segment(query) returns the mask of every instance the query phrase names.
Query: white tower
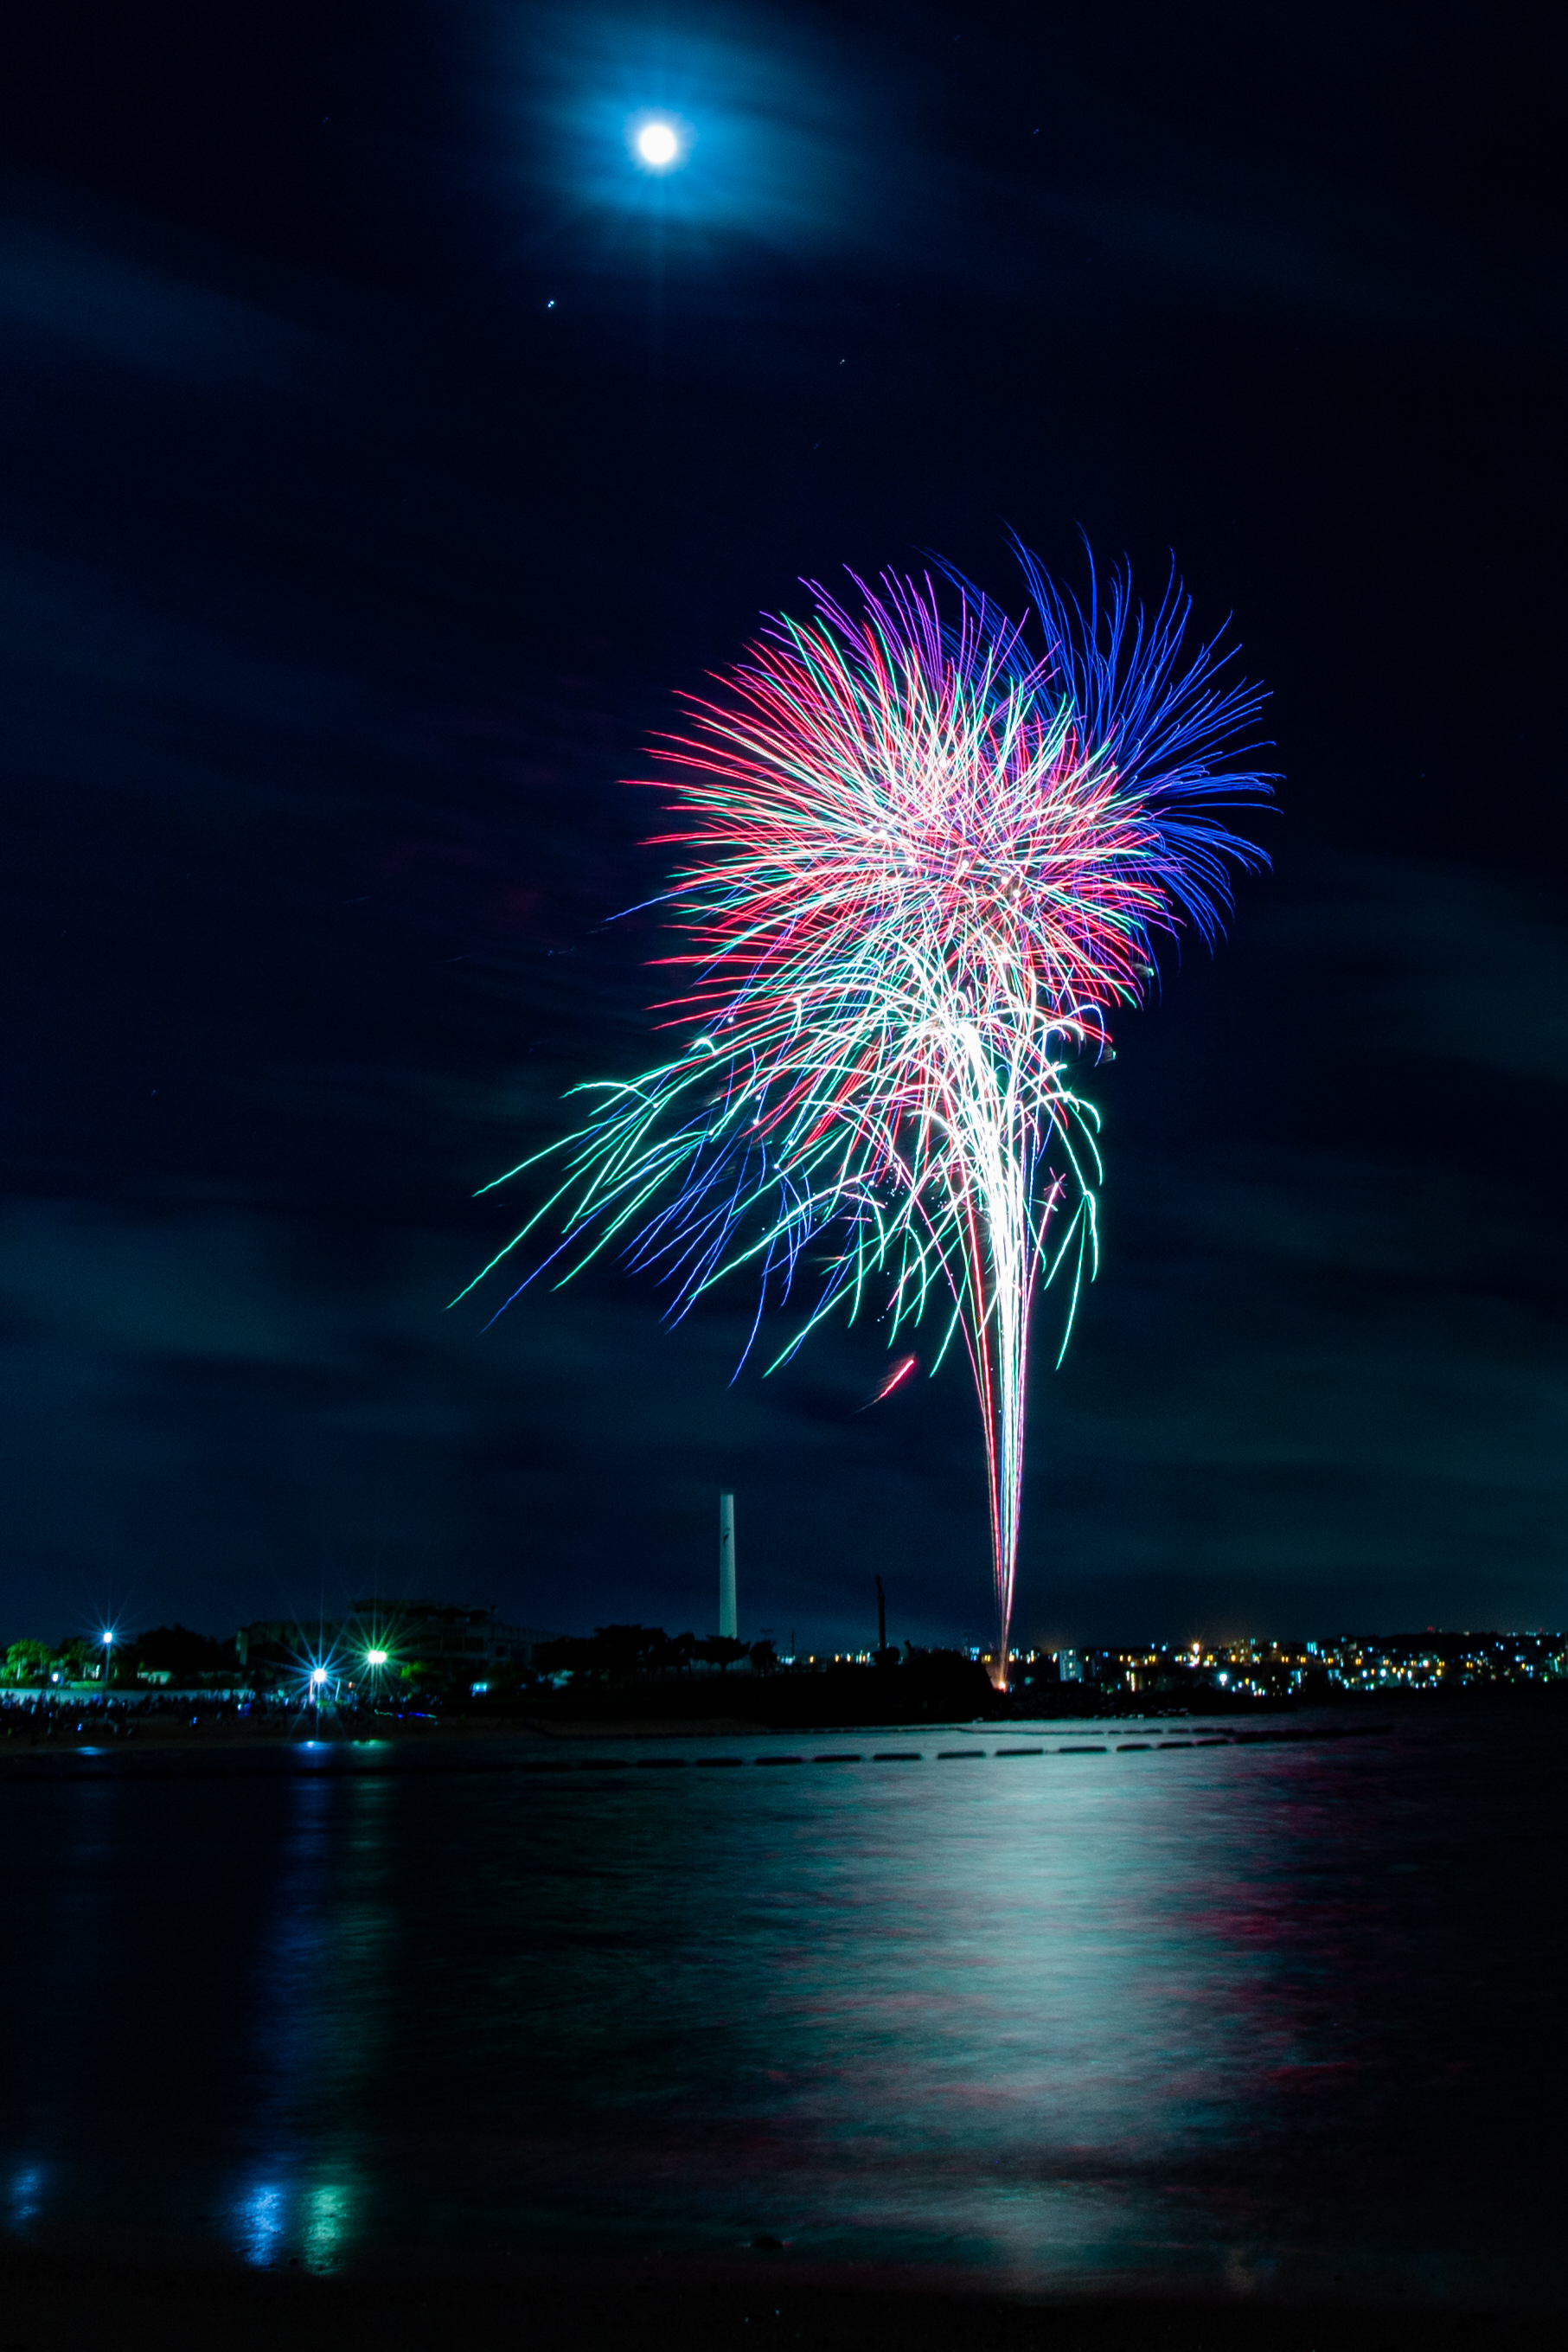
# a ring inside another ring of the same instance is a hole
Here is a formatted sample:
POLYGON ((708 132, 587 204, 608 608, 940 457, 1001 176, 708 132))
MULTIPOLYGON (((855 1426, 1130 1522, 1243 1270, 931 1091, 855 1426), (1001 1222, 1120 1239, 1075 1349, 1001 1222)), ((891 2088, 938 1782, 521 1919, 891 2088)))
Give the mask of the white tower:
POLYGON ((719 1586, 718 1633, 722 1637, 737 1638, 737 1622, 733 1492, 724 1491, 720 1496, 719 1586))

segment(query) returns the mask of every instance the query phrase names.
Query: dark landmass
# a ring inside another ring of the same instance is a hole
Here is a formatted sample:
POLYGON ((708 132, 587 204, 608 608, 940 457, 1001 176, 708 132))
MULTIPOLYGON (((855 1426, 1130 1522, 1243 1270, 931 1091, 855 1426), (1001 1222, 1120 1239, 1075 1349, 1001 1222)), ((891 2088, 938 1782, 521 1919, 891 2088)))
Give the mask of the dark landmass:
POLYGON ((764 2249, 706 2267, 619 2258, 572 2266, 499 2260, 483 2276, 408 2273, 322 2276, 246 2271, 152 2255, 111 2262, 11 2252, 0 2263, 5 2342, 17 2352, 71 2352, 98 2341, 245 2352, 315 2351, 431 2352, 526 2344, 531 2352, 1406 2352, 1438 2345, 1523 2352, 1562 2343, 1563 2313, 1466 2304, 1323 2302, 1297 2304, 1255 2296, 1029 2298, 857 2273, 834 2278, 796 2271, 786 2250, 764 2249))
POLYGON ((558 1691, 538 1685, 475 1697, 448 1693, 420 1708, 308 1707, 185 1699, 104 1704, 98 1698, 0 1706, 0 1778, 31 1773, 55 1758, 154 1759, 174 1751, 258 1751, 377 1741, 447 1752, 461 1744, 498 1739, 549 1746, 630 1738, 706 1741, 772 1732, 800 1737, 903 1727, 913 1733, 961 1724, 1202 1722, 1233 1740, 1320 1737, 1408 1722, 1549 1714, 1568 1718, 1568 1682, 1475 1685, 1439 1690, 1327 1691, 1264 1697, 1201 1687, 1147 1696, 1092 1685, 1055 1685, 999 1695, 977 1664, 935 1660, 884 1667, 847 1664, 817 1673, 579 1683, 558 1691))
POLYGON ((883 1667, 846 1664, 811 1674, 580 1684, 558 1691, 538 1688, 447 1702, 442 1720, 473 1727, 510 1717, 541 1732, 565 1734, 633 1719, 653 1731, 669 1721, 700 1724, 711 1718, 740 1719, 755 1728, 786 1731, 962 1722, 1203 1719, 1238 1726, 1331 1708, 1349 1722, 1393 1708, 1402 1717, 1520 1707, 1568 1709, 1568 1682, 1465 1686, 1448 1690, 1344 1691, 1327 1685, 1264 1697, 1201 1685, 1149 1694, 1090 1684, 1036 1684, 999 1695, 978 1664, 936 1653, 929 1659, 883 1667))
POLYGON ((497 2263, 486 2277, 272 2274, 150 2259, 89 2264, 41 2255, 10 2255, 0 2266, 5 2341, 29 2352, 77 2352, 82 2343, 155 2344, 172 2351, 220 2343, 234 2352, 287 2343, 293 2352, 372 2347, 382 2352, 526 2344, 535 2352, 596 2352, 597 2348, 744 2352, 806 2347, 806 2352, 1228 2352, 1266 2344, 1281 2352, 1396 2352, 1448 2343, 1470 2347, 1526 2347, 1561 2344, 1562 2313, 1427 2303, 1286 2303, 1268 2298, 1018 2298, 874 2277, 801 2277, 784 2251, 762 2250, 719 2266, 612 2261, 572 2267, 497 2263))

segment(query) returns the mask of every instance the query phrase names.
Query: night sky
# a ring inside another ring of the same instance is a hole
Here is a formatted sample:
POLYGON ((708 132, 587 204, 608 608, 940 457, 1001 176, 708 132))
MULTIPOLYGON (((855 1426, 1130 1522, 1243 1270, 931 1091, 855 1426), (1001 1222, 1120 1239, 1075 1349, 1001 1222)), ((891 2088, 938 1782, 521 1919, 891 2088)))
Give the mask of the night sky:
POLYGON ((1157 596, 1173 551, 1206 630, 1232 614, 1284 779, 1226 944, 1166 957, 1164 992, 1087 1084, 1104 1114, 1103 1265, 1060 1374, 1037 1355, 1016 1634, 1026 1642, 1563 1622, 1568 1478, 1568 1220, 1563 1188, 1568 972, 1560 732, 1562 306, 1550 12, 1450 6, 792 6, 102 5, 52 0, 9 16, 0 56, 6 1076, 0 1637, 178 1619, 211 1631, 379 1591, 479 1601, 555 1630, 627 1619, 712 1630, 719 1485, 737 1489, 742 1633, 813 1646, 873 1640, 877 1572, 894 1640, 984 1640, 992 1621, 981 1448, 963 1361, 862 1412, 888 1361, 876 1323, 822 1331, 787 1372, 731 1378, 751 1314, 743 1285, 669 1330, 656 1285, 605 1265, 566 1292, 444 1310, 529 1202, 474 1191, 559 1129, 564 1087, 649 1059, 653 919, 605 921, 660 885, 643 747, 800 582, 944 555, 1016 605, 1009 526, 1076 585, 1087 539, 1157 596), (658 182, 632 168, 627 122, 668 109, 693 139, 684 168, 658 182))

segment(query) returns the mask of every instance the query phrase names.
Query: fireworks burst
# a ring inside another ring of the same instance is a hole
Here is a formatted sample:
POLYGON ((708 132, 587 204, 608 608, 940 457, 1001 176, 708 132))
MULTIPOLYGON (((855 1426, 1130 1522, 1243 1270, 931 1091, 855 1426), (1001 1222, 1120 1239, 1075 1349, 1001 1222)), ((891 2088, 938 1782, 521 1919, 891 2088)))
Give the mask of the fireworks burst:
POLYGON ((998 1678, 1005 1683, 1018 1542, 1030 1318, 1040 1290, 1062 1284, 1061 1350, 1096 1255, 1097 1114, 1071 1083, 1074 1065, 1109 1054, 1112 1014, 1140 1001, 1155 976, 1154 940, 1186 924, 1212 941, 1229 900, 1228 864, 1260 865, 1261 854, 1226 829, 1225 809, 1268 793, 1268 778, 1246 765, 1261 692, 1226 679, 1212 643, 1181 662, 1189 604, 1175 578, 1153 616, 1134 606, 1124 573, 1081 607, 1019 550, 1040 644, 956 575, 943 572, 953 611, 934 584, 886 574, 850 609, 815 586, 812 621, 774 620, 712 699, 690 700, 692 730, 657 751, 683 820, 680 866, 664 900, 687 943, 664 963, 683 972, 681 992, 658 1008, 685 1036, 675 1056, 632 1080, 588 1085, 589 1117, 548 1152, 564 1156, 564 1179, 478 1281, 547 1217, 559 1218, 561 1281, 611 1243, 667 1279, 676 1317, 737 1267, 758 1277, 757 1336, 766 1307, 789 1301, 810 1260, 816 1289, 771 1370, 831 1312, 875 1299, 890 1342, 939 1300, 946 1321, 933 1372, 956 1334, 968 1351, 985 1431, 998 1630, 998 1678))

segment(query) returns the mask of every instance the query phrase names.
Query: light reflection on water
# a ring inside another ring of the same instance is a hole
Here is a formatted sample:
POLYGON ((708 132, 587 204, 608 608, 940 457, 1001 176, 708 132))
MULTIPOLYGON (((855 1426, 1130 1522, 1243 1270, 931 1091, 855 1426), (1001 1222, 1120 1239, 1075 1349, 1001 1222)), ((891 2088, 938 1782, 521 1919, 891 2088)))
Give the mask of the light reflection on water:
POLYGON ((254 2264, 266 2265, 274 2261, 286 2228, 287 2191, 278 2184, 261 2184, 241 2198, 235 2210, 238 2242, 246 2259, 254 2264))
POLYGON ((350 2182, 329 2181, 301 2189, 274 2180, 256 2184, 242 2194, 232 2210, 232 2239, 238 2252, 252 2266, 270 2267, 291 2253, 308 2270, 330 2271, 352 2247, 355 2197, 350 2182))
MULTIPOLYGON (((807 1738, 787 1752, 920 1748, 921 1767, 642 1771, 664 1749, 620 1748, 627 1771, 522 1775, 509 1748, 441 1754, 475 1769, 326 1769, 0 1783, 9 1863, 36 1891, 27 1927, 0 1956, 6 2016, 28 2018, 0 2109, 8 2226, 217 2236, 246 2262, 327 2268, 391 2245, 439 2254, 570 2245, 727 2250, 766 2233, 809 2259, 935 2263, 1033 2285, 1177 2279, 1247 2291, 1337 2281, 1452 2292, 1542 2285, 1563 2158, 1521 2118, 1554 2112, 1563 2068, 1554 2020, 1562 1942, 1562 1751, 1504 1721, 1352 1741, 1063 1755, 1060 1727, 967 1735, 988 1756, 961 1771, 934 1758, 963 1734, 807 1738), (988 1750, 1034 1738, 1048 1753, 1003 1760, 988 1750)), ((786 1743, 733 1741, 748 1766, 786 1743)))
POLYGON ((14 2169, 8 2181, 7 2215, 11 2229, 23 2233, 42 2211, 45 2184, 45 2169, 41 2165, 22 2163, 14 2169))

